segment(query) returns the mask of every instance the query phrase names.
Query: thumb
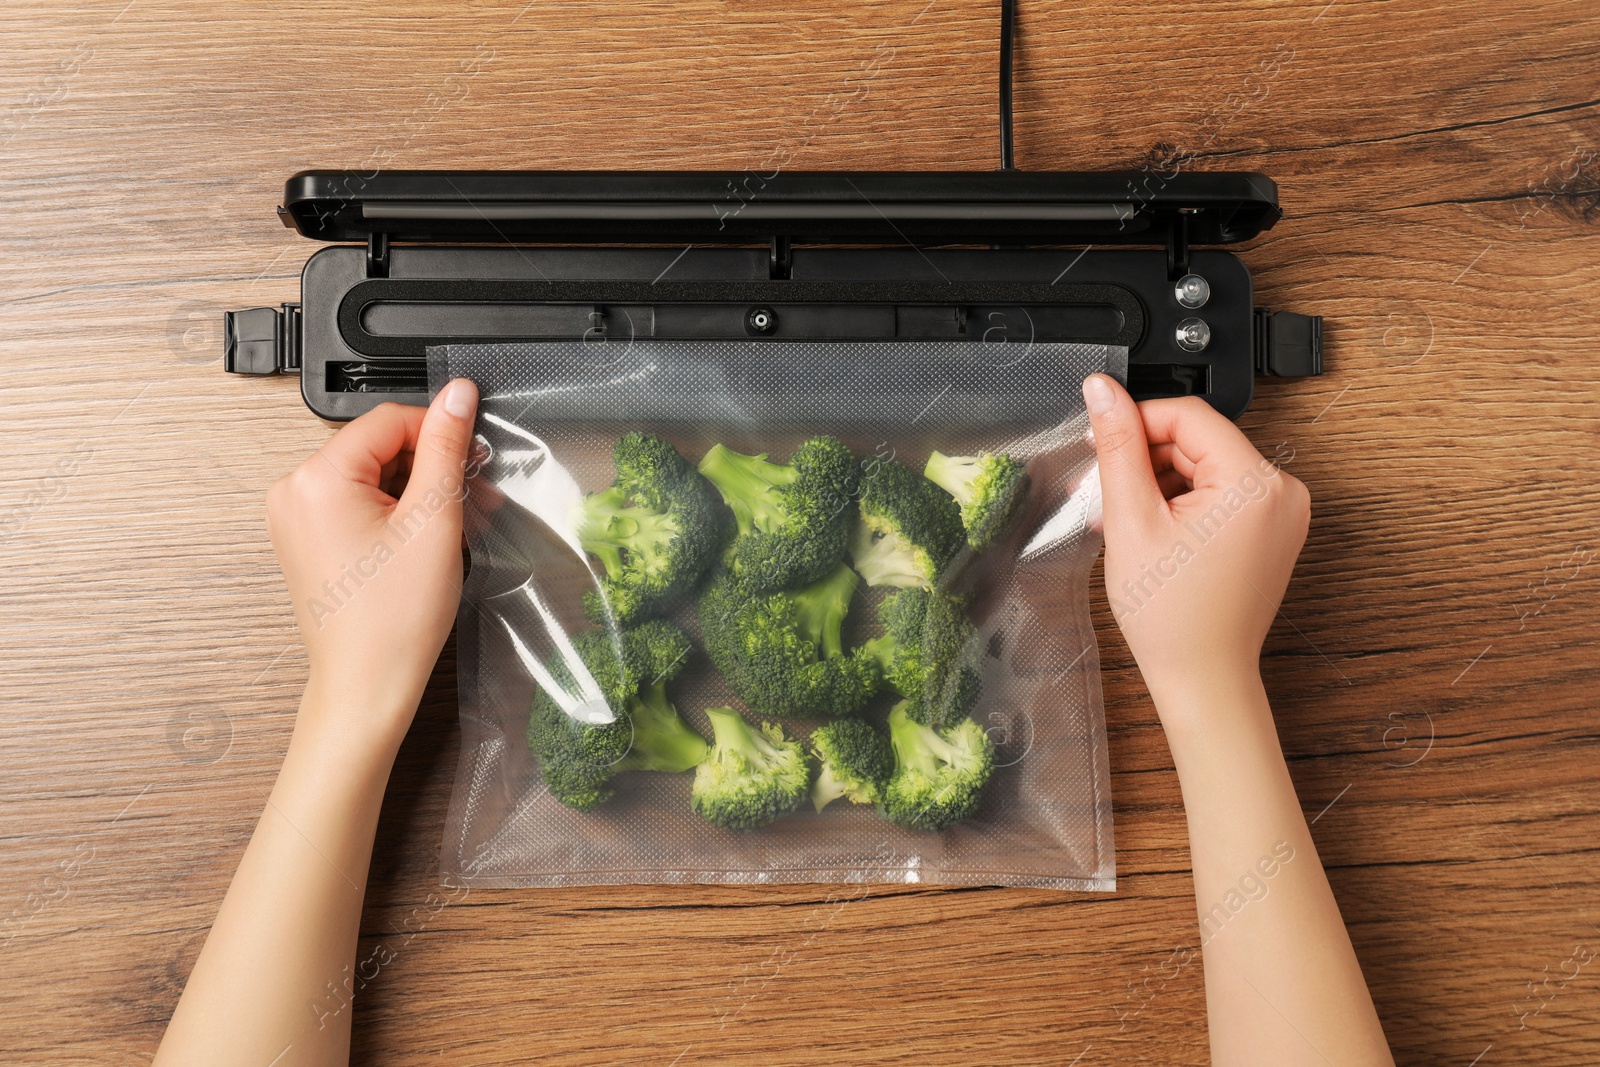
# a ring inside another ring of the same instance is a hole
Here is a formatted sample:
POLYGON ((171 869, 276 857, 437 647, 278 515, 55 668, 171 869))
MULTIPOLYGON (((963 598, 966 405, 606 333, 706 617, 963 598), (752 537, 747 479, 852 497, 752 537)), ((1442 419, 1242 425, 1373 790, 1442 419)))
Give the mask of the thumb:
POLYGON ((433 400, 419 429, 409 480, 396 508, 401 514, 410 514, 418 506, 424 507, 429 514, 440 519, 459 536, 467 454, 471 440, 478 397, 476 385, 468 379, 457 379, 447 384, 433 400))
POLYGON ((1099 467, 1104 512, 1108 529, 1122 521, 1143 516, 1165 501, 1153 472, 1143 420, 1137 405, 1126 391, 1109 375, 1095 374, 1083 381, 1083 392, 1093 432, 1099 467))

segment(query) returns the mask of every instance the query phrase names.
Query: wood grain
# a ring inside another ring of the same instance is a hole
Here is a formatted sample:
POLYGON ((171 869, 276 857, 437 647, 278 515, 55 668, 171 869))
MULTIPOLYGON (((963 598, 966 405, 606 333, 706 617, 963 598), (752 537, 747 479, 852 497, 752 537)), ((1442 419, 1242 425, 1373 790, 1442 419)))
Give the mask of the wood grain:
MULTIPOLYGON (((894 0, 836 7, 716 2, 236 3, 10 0, 0 12, 0 351, 6 402, 0 484, 4 688, 0 1057, 11 1063, 127 1064, 152 1052, 271 783, 306 667, 262 525, 263 491, 330 432, 303 409, 292 380, 230 380, 217 363, 221 310, 293 299, 308 246, 272 219, 283 178, 311 166, 745 168, 787 149, 801 168, 986 168, 995 164, 996 5, 894 0), (857 93, 846 80, 888 55, 857 93)), ((1024 168, 1111 168, 1179 157, 1202 169, 1262 169, 1279 181, 1289 217, 1245 252, 1264 302, 1326 316, 1329 374, 1317 381, 1265 383, 1243 425, 1264 452, 1283 447, 1315 496, 1313 531, 1264 662, 1292 772, 1401 1063, 1570 1064, 1600 1061, 1600 972, 1549 984, 1578 947, 1597 950, 1600 564, 1574 562, 1596 548, 1600 177, 1600 14, 1577 0, 1500 7, 1457 0, 1116 4, 1022 3, 1016 141, 1024 168)), ((356 1003, 356 1061, 366 1063, 1205 1063, 1201 965, 1179 963, 1196 939, 1182 810, 1163 736, 1102 599, 1098 613, 1111 734, 1121 885, 1114 896, 882 887, 839 903, 820 887, 477 891, 434 910, 436 853, 456 755, 452 651, 441 662, 384 809, 361 948, 396 952, 356 1003)))

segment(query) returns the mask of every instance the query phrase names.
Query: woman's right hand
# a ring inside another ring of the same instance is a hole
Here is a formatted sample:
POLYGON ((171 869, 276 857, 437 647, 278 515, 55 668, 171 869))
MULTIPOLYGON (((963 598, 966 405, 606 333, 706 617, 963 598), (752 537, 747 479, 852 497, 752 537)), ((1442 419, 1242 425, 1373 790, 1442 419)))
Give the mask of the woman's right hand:
POLYGON ((1110 376, 1094 374, 1083 386, 1096 445, 1103 499, 1106 585, 1111 607, 1160 711, 1188 706, 1180 697, 1198 687, 1217 688, 1257 675, 1260 652, 1307 533, 1310 512, 1307 488, 1261 455, 1237 427, 1199 398, 1158 399, 1138 404, 1110 376))

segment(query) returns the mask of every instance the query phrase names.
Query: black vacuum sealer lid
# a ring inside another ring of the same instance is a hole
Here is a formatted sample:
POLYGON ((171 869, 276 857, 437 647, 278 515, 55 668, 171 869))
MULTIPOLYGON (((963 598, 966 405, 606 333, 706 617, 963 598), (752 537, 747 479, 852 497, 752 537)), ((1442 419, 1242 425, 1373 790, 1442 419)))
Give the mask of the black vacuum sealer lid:
POLYGON ((988 339, 1009 308, 1020 312, 1030 339, 1112 343, 1129 347, 1129 382, 1139 396, 1198 394, 1231 416, 1248 405, 1253 375, 1298 376, 1321 373, 1320 319, 1253 307, 1250 277, 1237 257, 1220 250, 1190 253, 1190 245, 1223 245, 1253 238, 1281 219, 1276 183, 1255 173, 862 171, 856 172, 379 171, 310 170, 289 178, 279 215, 284 224, 315 240, 365 245, 365 256, 330 247, 312 258, 302 278, 302 302, 228 314, 224 367, 245 374, 300 373, 306 401, 325 418, 351 418, 385 397, 426 402, 423 353, 429 345, 589 336, 623 320, 656 338, 772 337, 777 340, 988 339), (696 257, 665 283, 662 278, 691 252, 696 257), (1116 246, 1165 247, 1165 256, 1116 246), (916 255, 934 244, 959 247, 916 255))
POLYGON ((765 243, 775 238, 808 243, 985 244, 1112 244, 1231 243, 1252 238, 1280 219, 1275 182, 1257 173, 1065 172, 829 172, 409 171, 312 170, 299 173, 287 181, 280 219, 306 237, 327 241, 558 243, 765 243))

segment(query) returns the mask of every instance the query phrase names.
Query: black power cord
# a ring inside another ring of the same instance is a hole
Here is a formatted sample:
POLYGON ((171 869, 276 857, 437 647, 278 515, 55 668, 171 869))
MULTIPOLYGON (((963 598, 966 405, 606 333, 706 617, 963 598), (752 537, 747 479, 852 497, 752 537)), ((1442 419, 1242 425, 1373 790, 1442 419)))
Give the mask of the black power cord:
POLYGON ((1001 31, 999 71, 1000 138, 1001 170, 1014 170, 1012 102, 1013 64, 1013 44, 1015 33, 1015 0, 1001 0, 1001 31))

